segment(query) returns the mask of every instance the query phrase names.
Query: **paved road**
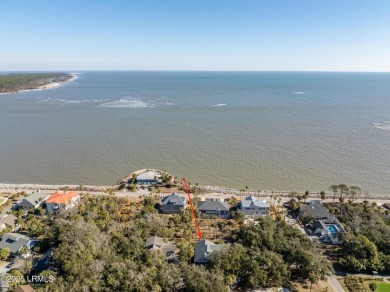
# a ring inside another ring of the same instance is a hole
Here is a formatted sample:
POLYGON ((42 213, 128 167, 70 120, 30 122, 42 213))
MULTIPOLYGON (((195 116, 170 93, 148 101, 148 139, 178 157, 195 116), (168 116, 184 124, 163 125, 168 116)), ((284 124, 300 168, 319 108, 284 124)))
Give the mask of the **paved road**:
POLYGON ((333 276, 329 277, 327 281, 330 285, 334 291, 335 292, 345 292, 345 291, 337 279, 335 275, 331 275, 333 276))
POLYGON ((342 287, 340 283, 337 279, 335 275, 333 275, 327 279, 329 280, 327 281, 332 288, 334 292, 345 292, 344 288, 342 287))

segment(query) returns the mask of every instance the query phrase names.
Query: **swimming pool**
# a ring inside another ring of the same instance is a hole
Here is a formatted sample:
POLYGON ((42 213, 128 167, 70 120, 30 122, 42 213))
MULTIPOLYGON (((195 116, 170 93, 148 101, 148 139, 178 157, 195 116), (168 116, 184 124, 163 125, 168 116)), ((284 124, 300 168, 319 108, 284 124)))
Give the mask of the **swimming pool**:
POLYGON ((336 226, 334 225, 327 225, 328 230, 333 234, 337 234, 338 232, 338 230, 336 226))

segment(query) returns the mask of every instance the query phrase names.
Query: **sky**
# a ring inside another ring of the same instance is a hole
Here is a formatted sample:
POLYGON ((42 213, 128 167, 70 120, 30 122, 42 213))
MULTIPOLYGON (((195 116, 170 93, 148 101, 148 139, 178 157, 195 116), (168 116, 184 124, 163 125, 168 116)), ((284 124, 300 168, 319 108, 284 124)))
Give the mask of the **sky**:
POLYGON ((64 1, 42 0, 0 0, 0 71, 105 70, 200 70, 301 71, 390 71, 390 1, 386 0, 295 0, 141 0, 137 1, 127 0, 106 1, 100 0, 68 0, 64 1))

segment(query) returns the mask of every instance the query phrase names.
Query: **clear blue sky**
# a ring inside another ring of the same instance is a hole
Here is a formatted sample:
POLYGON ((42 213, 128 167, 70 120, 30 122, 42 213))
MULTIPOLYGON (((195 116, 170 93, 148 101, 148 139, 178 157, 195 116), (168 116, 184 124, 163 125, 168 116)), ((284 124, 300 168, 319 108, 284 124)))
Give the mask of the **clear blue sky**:
POLYGON ((390 71, 390 0, 385 0, 177 0, 141 0, 137 1, 125 0, 106 1, 98 0, 0 0, 0 70, 131 70, 294 70, 327 71, 390 71))

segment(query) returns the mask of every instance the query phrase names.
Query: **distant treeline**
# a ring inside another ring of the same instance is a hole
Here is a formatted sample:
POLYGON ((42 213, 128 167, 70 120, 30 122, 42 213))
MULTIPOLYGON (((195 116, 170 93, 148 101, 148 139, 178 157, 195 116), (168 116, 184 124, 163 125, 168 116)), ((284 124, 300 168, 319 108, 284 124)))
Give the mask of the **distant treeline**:
POLYGON ((0 93, 6 93, 15 92, 23 90, 35 89, 41 86, 48 84, 52 82, 63 82, 69 80, 73 75, 66 73, 10 73, 12 74, 0 75, 0 93))

